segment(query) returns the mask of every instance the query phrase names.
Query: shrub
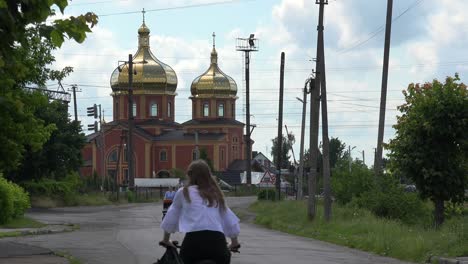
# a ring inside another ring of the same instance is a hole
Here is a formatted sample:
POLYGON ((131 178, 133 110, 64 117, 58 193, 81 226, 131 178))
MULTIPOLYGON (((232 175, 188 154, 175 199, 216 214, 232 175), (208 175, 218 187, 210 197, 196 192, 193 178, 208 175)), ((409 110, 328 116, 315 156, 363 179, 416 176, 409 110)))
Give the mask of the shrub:
POLYGON ((22 184, 26 190, 27 190, 33 195, 42 195, 61 198, 65 197, 68 195, 76 194, 78 190, 82 187, 83 183, 79 176, 75 173, 71 173, 64 178, 65 179, 58 181, 53 179, 45 178, 38 181, 33 181, 23 182, 22 184))
POLYGON ((0 173, 0 224, 6 223, 13 218, 18 217, 23 215, 26 210, 30 207, 30 203, 28 194, 24 190, 24 189, 17 185, 4 179, 0 173))
POLYGON ((365 192, 359 197, 354 198, 352 203, 360 207, 368 209, 376 215, 380 217, 399 220, 407 224, 413 224, 420 223, 427 226, 431 221, 431 212, 427 205, 419 198, 417 193, 408 193, 392 179, 388 176, 384 176, 378 186, 372 190, 365 192))
POLYGON ((364 164, 360 163, 353 163, 352 165, 351 172, 349 172, 349 168, 347 164, 344 166, 339 166, 343 164, 341 164, 335 169, 333 170, 332 181, 332 186, 333 194, 337 202, 341 204, 346 204, 350 202, 354 197, 360 197, 364 193, 374 188, 374 183, 373 174, 371 170, 367 168, 364 164))
MULTIPOLYGON (((264 189, 260 191, 259 191, 257 195, 258 200, 268 200, 273 201, 277 200, 277 193, 275 189, 264 189)), ((284 195, 281 195, 281 199, 284 199, 284 195)))
POLYGON ((129 190, 126 193, 128 202, 131 203, 136 202, 136 196, 134 192, 129 190))

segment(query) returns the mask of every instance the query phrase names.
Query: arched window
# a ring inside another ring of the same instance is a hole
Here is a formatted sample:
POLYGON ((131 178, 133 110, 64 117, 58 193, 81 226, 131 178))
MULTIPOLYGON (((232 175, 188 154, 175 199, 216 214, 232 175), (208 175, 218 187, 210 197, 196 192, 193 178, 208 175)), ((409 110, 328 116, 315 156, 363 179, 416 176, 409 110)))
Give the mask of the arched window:
POLYGON ((157 103, 152 103, 150 107, 150 116, 152 117, 156 117, 158 114, 158 107, 157 103))
POLYGON ((209 105, 208 103, 204 103, 203 108, 203 115, 204 117, 208 117, 209 115, 209 105))
POLYGON ((137 105, 134 101, 132 111, 132 115, 135 117, 137 114, 137 105))
POLYGON ((165 150, 161 150, 160 155, 160 161, 167 161, 167 151, 165 150))
POLYGON ((119 102, 115 102, 115 106, 114 117, 115 115, 114 119, 118 119, 119 117, 119 102))
POLYGON ((221 102, 218 106, 218 116, 220 117, 224 117, 224 104, 222 103, 221 102))
POLYGON ((168 102, 167 107, 167 116, 170 117, 171 117, 171 115, 172 103, 170 102, 168 102))
POLYGON ((117 150, 115 149, 112 151, 111 152, 108 157, 108 162, 117 162, 118 157, 117 150))

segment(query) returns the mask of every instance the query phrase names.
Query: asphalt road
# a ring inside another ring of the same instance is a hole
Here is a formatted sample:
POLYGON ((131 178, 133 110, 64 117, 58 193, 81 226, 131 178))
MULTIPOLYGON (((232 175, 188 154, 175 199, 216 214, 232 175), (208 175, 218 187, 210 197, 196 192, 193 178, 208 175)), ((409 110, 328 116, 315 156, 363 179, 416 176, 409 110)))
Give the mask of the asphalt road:
MULTIPOLYGON (((80 225, 80 229, 75 232, 36 236, 12 238, 10 240, 21 243, 48 248, 57 251, 67 252, 86 263, 95 264, 145 264, 154 263, 158 257, 162 256, 164 249, 156 245, 162 237, 162 232, 159 227, 161 218, 162 204, 143 204, 119 206, 89 207, 61 208, 45 210, 35 210, 27 214, 31 217, 46 223, 53 224, 72 223, 80 225)), ((273 264, 279 263, 299 264, 322 263, 326 264, 339 263, 404 263, 393 259, 376 256, 371 254, 310 239, 302 238, 266 229, 250 224, 242 223, 240 239, 242 246, 240 254, 234 254, 231 263, 236 264, 258 263, 273 264)), ((245 206, 251 202, 252 198, 241 197, 243 198, 228 198, 228 203, 232 208, 245 206)), ((182 234, 175 234, 174 239, 182 241, 182 234)))

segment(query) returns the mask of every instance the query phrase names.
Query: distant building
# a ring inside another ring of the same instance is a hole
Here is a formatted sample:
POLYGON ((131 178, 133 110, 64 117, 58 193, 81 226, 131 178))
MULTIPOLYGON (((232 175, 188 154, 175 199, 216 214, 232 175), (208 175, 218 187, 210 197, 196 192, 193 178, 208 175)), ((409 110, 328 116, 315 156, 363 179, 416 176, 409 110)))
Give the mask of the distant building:
MULTIPOLYGON (((192 119, 180 124, 175 121, 175 101, 178 79, 175 71, 168 65, 160 61, 150 50, 150 31, 144 22, 138 30, 138 49, 133 58, 136 73, 133 77, 133 103, 132 107, 135 123, 133 139, 134 144, 135 178, 152 178, 167 177, 173 168, 185 170, 195 157, 196 141, 196 133, 198 133, 198 145, 200 150, 204 149, 211 160, 215 171, 225 171, 234 160, 245 160, 243 129, 245 125, 235 119, 237 85, 233 78, 222 72, 218 65, 218 56, 214 42, 208 69, 202 74, 194 79, 191 86, 192 119)), ((103 124, 100 132, 88 135, 88 141, 82 152, 85 163, 81 170, 82 175, 90 175, 96 173, 113 177, 117 174, 118 183, 124 185, 128 183, 128 170, 126 146, 126 133, 128 129, 128 65, 123 65, 112 72, 110 80, 113 100, 113 121, 103 124)))
POLYGON ((252 152, 253 160, 255 160, 260 164, 268 168, 275 168, 275 166, 263 153, 255 151, 252 152))

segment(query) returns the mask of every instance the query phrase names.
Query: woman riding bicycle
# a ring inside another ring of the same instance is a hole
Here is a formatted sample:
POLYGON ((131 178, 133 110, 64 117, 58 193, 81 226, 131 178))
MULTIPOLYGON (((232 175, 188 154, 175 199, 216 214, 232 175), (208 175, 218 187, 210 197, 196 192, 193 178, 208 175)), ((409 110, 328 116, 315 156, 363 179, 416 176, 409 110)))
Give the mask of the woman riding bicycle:
POLYGON ((187 171, 188 181, 187 186, 179 189, 176 193, 173 202, 160 226, 164 231, 164 239, 160 242, 167 246, 174 246, 170 240, 170 233, 182 232, 186 234, 181 246, 180 255, 185 264, 189 264, 198 262, 202 260, 211 260, 218 264, 229 264, 231 255, 230 250, 240 247, 237 237, 240 231, 239 220, 235 215, 228 207, 225 202, 223 193, 214 179, 206 162, 202 160, 196 160, 191 163, 187 171), (225 237, 231 238, 231 243, 228 248, 225 237))

